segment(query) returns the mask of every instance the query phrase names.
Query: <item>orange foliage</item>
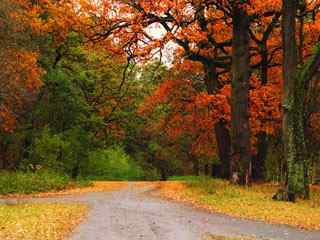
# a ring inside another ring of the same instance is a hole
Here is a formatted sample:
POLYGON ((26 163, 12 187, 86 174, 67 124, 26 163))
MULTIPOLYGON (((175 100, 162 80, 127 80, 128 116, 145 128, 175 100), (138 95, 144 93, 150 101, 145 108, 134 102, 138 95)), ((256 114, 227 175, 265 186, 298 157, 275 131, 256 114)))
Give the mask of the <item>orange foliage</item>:
POLYGON ((25 0, 5 0, 1 10, 5 13, 0 18, 0 26, 5 26, 4 43, 0 48, 0 66, 1 70, 0 77, 0 100, 0 131, 12 131, 15 127, 19 114, 27 109, 25 105, 33 100, 42 84, 41 77, 44 72, 38 64, 39 54, 39 45, 35 42, 42 37, 47 37, 49 33, 53 38, 53 45, 58 45, 64 41, 71 30, 80 30, 87 23, 88 17, 77 13, 77 9, 80 2, 71 0, 53 1, 55 0, 39 0, 35 1, 25 0))
MULTIPOLYGON (((78 3, 77 1, 69 0, 56 1, 50 0, 38 0, 33 5, 32 2, 28 0, 13 0, 14 2, 19 8, 18 10, 11 13, 12 18, 20 24, 15 30, 19 32, 23 32, 27 28, 31 28, 33 34, 46 36, 49 32, 54 37, 55 43, 61 43, 66 37, 71 30, 79 30, 81 25, 80 19, 85 19, 78 16, 76 11, 78 3)), ((83 20, 82 25, 86 22, 83 20)))
MULTIPOLYGON (((194 136, 191 151, 194 155, 200 155, 211 156, 216 154, 216 145, 214 133, 214 127, 217 122, 221 121, 227 123, 230 128, 231 122, 231 108, 230 104, 231 94, 231 88, 230 84, 225 85, 222 89, 215 94, 211 95, 204 91, 197 91, 194 87, 191 80, 166 80, 157 88, 151 96, 147 97, 139 109, 140 114, 147 117, 153 115, 160 106, 166 106, 170 109, 162 115, 160 121, 149 123, 152 125, 147 128, 152 132, 165 132, 170 140, 177 140, 183 136, 194 136)), ((252 77, 251 83, 250 100, 250 120, 252 135, 252 141, 253 151, 255 151, 257 140, 256 138, 258 134, 264 132, 269 135, 273 135, 277 134, 281 126, 281 93, 279 83, 270 83, 266 85, 262 85, 258 79, 252 77)))
POLYGON ((217 121, 221 120, 230 121, 230 108, 227 97, 222 92, 215 95, 209 95, 205 92, 197 92, 193 87, 191 81, 185 80, 167 80, 160 85, 158 89, 155 90, 154 94, 147 98, 139 110, 140 114, 147 116, 151 114, 159 105, 168 105, 170 109, 168 115, 165 115, 161 121, 157 121, 154 126, 150 126, 150 131, 164 131, 170 139, 178 139, 182 136, 188 135, 195 137, 191 149, 192 154, 204 155, 214 155, 215 151, 214 150, 215 141, 213 133, 214 125, 217 121))
MULTIPOLYGON (((197 154, 204 154, 211 155, 215 154, 215 145, 214 126, 219 120, 230 124, 230 96, 231 92, 230 79, 230 64, 231 46, 228 42, 232 36, 230 9, 230 0, 214 1, 210 4, 204 0, 195 1, 183 0, 172 1, 168 0, 155 1, 145 0, 136 1, 106 0, 102 1, 72 0, 53 1, 49 0, 39 0, 33 5, 27 0, 13 0, 20 7, 10 14, 11 18, 18 23, 13 31, 22 32, 30 28, 33 34, 40 35, 52 33, 57 44, 64 40, 70 30, 79 30, 95 43, 104 44, 108 50, 122 58, 124 51, 132 56, 144 61, 154 57, 158 49, 163 49, 166 44, 174 42, 179 46, 175 52, 176 61, 174 71, 183 72, 185 76, 171 79, 163 82, 152 95, 145 99, 144 104, 139 108, 140 115, 149 116, 159 107, 167 106, 168 110, 164 107, 162 118, 150 126, 149 131, 157 130, 165 132, 170 139, 177 139, 184 135, 193 135, 192 151, 197 154), (218 80, 222 83, 213 96, 209 95, 206 91, 197 89, 194 85, 194 81, 186 76, 192 74, 202 76, 206 70, 203 61, 195 59, 194 55, 199 58, 211 61, 218 59, 223 59, 216 69, 220 73, 218 80), (157 33, 151 33, 153 28, 157 33), (47 14, 47 18, 40 17, 47 14)), ((266 41, 268 53, 268 84, 260 84, 259 67, 253 69, 254 73, 251 80, 250 101, 250 121, 252 133, 252 145, 255 146, 257 135, 262 132, 272 135, 276 134, 281 126, 281 109, 280 105, 282 77, 281 68, 282 57, 280 28, 277 24, 272 30, 266 41)), ((42 72, 37 63, 37 54, 33 51, 21 51, 21 49, 9 49, 8 57, 4 65, 4 72, 14 77, 14 81, 8 81, 7 88, 18 90, 22 88, 31 91, 37 90, 41 84, 40 77, 42 72)), ((275 15, 281 8, 281 0, 256 0, 244 5, 253 20, 250 24, 251 33, 251 65, 259 65, 262 59, 260 46, 258 42, 262 40, 275 15)), ((303 55, 307 56, 320 35, 320 28, 319 21, 306 21, 304 28, 304 38, 303 55)), ((16 102, 9 99, 0 106, 0 124, 7 130, 12 129, 15 121, 13 106, 16 102)), ((112 110, 112 106, 100 108, 100 115, 107 116, 112 110)), ((13 91, 15 96, 20 96, 18 102, 23 102, 23 96, 27 94, 13 91)), ((312 9, 320 0, 308 2, 307 9, 312 9)), ((320 17, 317 12, 315 18, 320 17)), ((116 125, 109 128, 116 129, 116 125)), ((121 138, 122 133, 118 131, 121 138)))
POLYGON ((0 129, 6 132, 11 131, 15 128, 18 112, 22 110, 28 100, 29 102, 42 84, 40 78, 43 72, 41 68, 37 65, 38 56, 36 53, 28 51, 15 49, 5 49, 2 53, 6 57, 1 60, 0 64, 2 71, 0 78, 2 80, 0 84, 1 88, 0 95, 3 96, 0 106, 0 129))

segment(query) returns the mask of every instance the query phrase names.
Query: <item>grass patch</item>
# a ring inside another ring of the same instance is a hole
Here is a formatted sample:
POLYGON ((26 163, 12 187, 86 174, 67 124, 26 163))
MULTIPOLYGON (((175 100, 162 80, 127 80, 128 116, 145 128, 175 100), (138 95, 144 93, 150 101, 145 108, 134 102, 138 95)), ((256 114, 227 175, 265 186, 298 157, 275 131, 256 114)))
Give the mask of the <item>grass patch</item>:
POLYGON ((92 186, 90 182, 85 180, 71 181, 70 177, 52 172, 43 170, 36 172, 8 172, 4 171, 0 172, 0 195, 25 194, 29 194, 42 192, 57 191, 61 191, 66 189, 75 188, 80 188, 92 186))
POLYGON ((198 176, 172 176, 168 178, 168 181, 186 181, 190 182, 196 180, 200 179, 199 178, 198 176))
POLYGON ((86 215, 88 208, 87 206, 78 204, 29 204, 25 205, 0 205, 0 240, 16 240, 20 239, 27 240, 62 240, 66 235, 72 231, 75 226, 79 224, 86 215))
POLYGON ((258 184, 248 188, 232 185, 226 181, 204 178, 189 178, 189 180, 183 181, 164 182, 160 184, 160 194, 168 198, 180 201, 189 202, 193 203, 197 207, 205 208, 211 211, 225 214, 237 217, 265 221, 270 223, 285 224, 305 229, 320 230, 320 187, 312 187, 312 196, 311 200, 305 201, 299 201, 296 203, 281 202, 272 200, 272 196, 279 187, 271 184, 258 184))
POLYGON ((56 191, 64 189, 68 186, 70 180, 69 177, 50 172, 46 171, 40 171, 35 173, 31 172, 0 172, 0 194, 4 195, 8 194, 17 193, 26 194, 38 192, 52 191, 56 191))

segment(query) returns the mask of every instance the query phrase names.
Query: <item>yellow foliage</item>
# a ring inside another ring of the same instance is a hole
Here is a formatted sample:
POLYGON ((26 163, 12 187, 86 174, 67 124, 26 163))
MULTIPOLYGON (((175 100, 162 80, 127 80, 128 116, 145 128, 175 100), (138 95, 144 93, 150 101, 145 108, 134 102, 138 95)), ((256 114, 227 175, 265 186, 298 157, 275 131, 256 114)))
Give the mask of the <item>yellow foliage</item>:
POLYGON ((172 182, 164 182, 159 184, 159 194, 169 199, 186 202, 200 208, 204 208, 210 211, 247 219, 260 220, 270 223, 291 225, 299 228, 311 230, 320 230, 320 190, 317 186, 312 188, 312 196, 311 200, 303 201, 302 200, 296 203, 281 202, 272 200, 272 197, 278 188, 278 186, 270 184, 258 184, 254 185, 250 188, 246 188, 232 185, 225 181, 215 180, 208 180, 208 186, 210 186, 210 191, 205 186, 194 184, 189 184, 185 182, 178 181, 172 182))
POLYGON ((30 204, 26 205, 0 205, 0 240, 16 240, 20 239, 27 240, 61 240, 77 225, 78 225, 85 216, 88 210, 88 206, 77 204, 30 204))

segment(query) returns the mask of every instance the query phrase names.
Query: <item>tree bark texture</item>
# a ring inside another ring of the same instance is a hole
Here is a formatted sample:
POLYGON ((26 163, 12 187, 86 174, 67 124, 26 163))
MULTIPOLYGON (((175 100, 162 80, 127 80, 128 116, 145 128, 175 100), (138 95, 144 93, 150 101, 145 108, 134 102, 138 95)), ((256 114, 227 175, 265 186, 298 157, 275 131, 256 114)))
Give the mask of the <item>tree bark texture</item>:
POLYGON ((249 54, 249 18, 245 10, 240 5, 240 3, 234 3, 233 10, 233 27, 232 66, 232 124, 232 135, 231 139, 232 147, 232 162, 231 167, 232 177, 234 181, 243 185, 249 185, 251 181, 251 157, 249 115, 248 113, 249 109, 249 81, 250 77, 249 54))

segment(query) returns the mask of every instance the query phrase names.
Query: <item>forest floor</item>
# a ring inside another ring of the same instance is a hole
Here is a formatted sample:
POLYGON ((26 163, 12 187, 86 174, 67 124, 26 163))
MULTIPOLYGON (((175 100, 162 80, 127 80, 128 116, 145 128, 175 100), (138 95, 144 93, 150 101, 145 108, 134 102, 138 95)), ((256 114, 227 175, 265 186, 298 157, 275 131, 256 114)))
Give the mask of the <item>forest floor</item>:
POLYGON ((87 219, 78 226, 70 237, 70 240, 145 240, 199 240, 203 239, 218 240, 235 240, 235 237, 242 237, 238 239, 263 239, 286 240, 319 240, 320 235, 320 231, 306 231, 284 225, 274 225, 261 222, 231 217, 217 213, 211 213, 205 210, 202 210, 185 203, 179 203, 154 196, 155 191, 159 193, 159 183, 129 183, 127 186, 113 192, 86 192, 82 194, 76 194, 44 197, 27 199, 28 198, 13 198, 0 200, 0 203, 11 204, 36 204, 73 204, 88 205, 90 209, 87 219), (218 236, 224 236, 228 238, 216 237, 218 236))

